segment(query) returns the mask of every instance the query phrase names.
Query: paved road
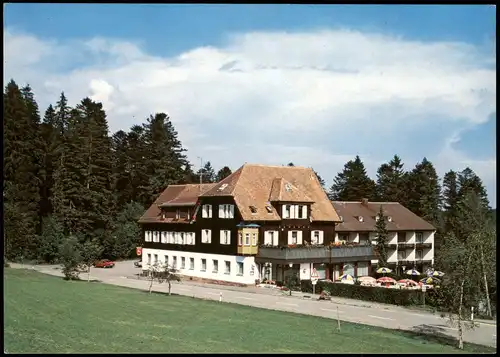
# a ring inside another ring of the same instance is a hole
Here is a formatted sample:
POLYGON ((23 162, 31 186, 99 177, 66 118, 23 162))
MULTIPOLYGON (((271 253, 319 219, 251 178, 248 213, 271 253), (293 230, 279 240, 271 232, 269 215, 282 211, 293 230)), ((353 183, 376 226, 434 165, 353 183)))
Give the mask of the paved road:
MULTIPOLYGON (((434 335, 441 334, 456 336, 458 330, 450 325, 448 320, 427 312, 410 310, 406 308, 396 306, 346 299, 335 298, 331 301, 318 301, 314 299, 305 299, 302 293, 294 293, 294 296, 284 296, 281 292, 255 287, 242 288, 196 283, 188 281, 184 281, 180 283, 173 283, 172 292, 181 295, 207 299, 218 300, 222 297, 222 301, 263 308, 286 311, 337 319, 337 312, 342 321, 346 321, 369 325, 430 333, 434 335)), ((149 288, 149 282, 134 277, 140 270, 134 267, 132 261, 117 262, 114 269, 92 269, 91 275, 104 283, 139 289, 145 289, 149 288)), ((496 347, 496 322, 478 322, 476 329, 464 331, 464 341, 496 347)), ((54 266, 46 265, 34 266, 35 270, 52 275, 61 276, 60 269, 54 266)), ((168 284, 153 284, 153 291, 168 292, 168 284)), ((82 279, 87 278, 86 274, 81 274, 82 279)), ((12 264, 12 267, 22 267, 17 264, 12 264)))

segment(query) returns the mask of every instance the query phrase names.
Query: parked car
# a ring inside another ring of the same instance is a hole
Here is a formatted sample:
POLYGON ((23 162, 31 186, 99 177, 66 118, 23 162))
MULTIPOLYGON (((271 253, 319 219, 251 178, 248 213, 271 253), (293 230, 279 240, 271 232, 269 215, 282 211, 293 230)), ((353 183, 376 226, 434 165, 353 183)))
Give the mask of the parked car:
POLYGON ((142 267, 142 260, 141 260, 134 262, 134 266, 139 268, 142 267))
POLYGON ((97 268, 113 268, 115 265, 116 264, 112 261, 105 259, 103 260, 101 260, 94 263, 94 267, 97 268))

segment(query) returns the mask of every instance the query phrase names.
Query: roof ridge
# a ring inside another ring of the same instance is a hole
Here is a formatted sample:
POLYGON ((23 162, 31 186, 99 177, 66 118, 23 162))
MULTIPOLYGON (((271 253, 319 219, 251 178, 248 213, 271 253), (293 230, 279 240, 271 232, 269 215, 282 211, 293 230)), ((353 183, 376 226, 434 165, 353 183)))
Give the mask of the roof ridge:
POLYGON ((253 166, 264 167, 277 168, 296 169, 311 169, 311 168, 303 166, 297 166, 279 165, 274 165, 258 164, 250 163, 246 163, 242 166, 253 166))

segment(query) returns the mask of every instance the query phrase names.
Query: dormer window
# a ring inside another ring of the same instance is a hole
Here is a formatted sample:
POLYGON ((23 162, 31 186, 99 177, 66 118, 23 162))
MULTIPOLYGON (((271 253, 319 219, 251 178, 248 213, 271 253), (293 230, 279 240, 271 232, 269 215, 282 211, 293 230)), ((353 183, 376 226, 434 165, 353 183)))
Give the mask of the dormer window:
POLYGON ((177 209, 176 212, 176 219, 180 219, 180 209, 177 209))
POLYGON ((339 216, 340 222, 341 222, 345 221, 343 220, 343 216, 339 216))
POLYGON ((268 213, 272 213, 272 207, 268 205, 266 205, 266 209, 268 213))
POLYGON ((256 214, 257 212, 257 208, 254 206, 253 205, 249 206, 250 209, 252 214, 256 214))
POLYGON ((388 222, 392 222, 393 220, 394 219, 390 216, 387 217, 388 222))
POLYGON ((363 220, 364 220, 362 216, 358 216, 358 218, 359 222, 363 222, 363 220))
POLYGON ((378 216, 374 216, 375 221, 379 221, 379 216, 377 215, 378 216))
POLYGON ((166 217, 166 216, 164 212, 163 212, 161 216, 164 221, 166 217))
POLYGON ((290 184, 288 183, 285 184, 285 189, 287 192, 291 192, 292 190, 292 188, 290 184))

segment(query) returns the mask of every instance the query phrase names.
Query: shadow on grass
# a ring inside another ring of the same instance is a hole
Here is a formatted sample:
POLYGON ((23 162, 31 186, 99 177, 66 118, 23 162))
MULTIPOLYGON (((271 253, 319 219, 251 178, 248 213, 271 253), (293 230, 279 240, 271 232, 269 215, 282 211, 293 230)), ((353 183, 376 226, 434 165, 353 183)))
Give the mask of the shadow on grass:
POLYGON ((62 280, 67 281, 76 282, 93 283, 102 283, 102 281, 101 280, 93 279, 92 278, 89 282, 87 279, 77 278, 70 278, 72 279, 65 277, 61 277, 62 280))
MULTIPOLYGON (((180 296, 182 295, 173 292, 169 295, 169 293, 167 292, 152 291, 150 294, 148 290, 141 290, 140 289, 141 293, 145 293, 149 295, 156 295, 167 296, 180 296)), ((184 297, 186 297, 185 295, 184 297)))
MULTIPOLYGON (((427 343, 436 343, 453 347, 458 349, 458 343, 457 338, 446 334, 444 326, 423 324, 421 325, 413 326, 411 331, 399 330, 400 333, 405 336, 412 339, 423 340, 427 343)), ((472 343, 464 342, 464 351, 471 351, 481 353, 495 353, 497 348, 472 343)))

